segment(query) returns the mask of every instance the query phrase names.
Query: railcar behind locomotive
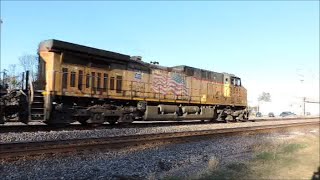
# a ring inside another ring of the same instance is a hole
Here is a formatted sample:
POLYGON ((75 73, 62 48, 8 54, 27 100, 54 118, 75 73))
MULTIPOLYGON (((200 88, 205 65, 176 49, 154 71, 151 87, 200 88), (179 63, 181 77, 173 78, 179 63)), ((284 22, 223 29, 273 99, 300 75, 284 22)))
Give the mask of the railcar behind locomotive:
POLYGON ((244 121, 248 119, 247 102, 247 90, 242 86, 240 78, 232 74, 215 72, 196 68, 184 65, 171 67, 167 67, 145 62, 138 56, 131 56, 94 48, 57 40, 45 40, 40 43, 38 51, 39 60, 38 80, 25 91, 15 91, 15 94, 10 93, 1 97, 1 118, 3 123, 10 120, 8 116, 13 96, 17 99, 15 111, 21 122, 27 123, 31 121, 42 121, 48 124, 67 124, 77 121, 83 124, 101 124, 107 122, 111 124, 118 123, 130 123, 134 121, 166 121, 199 120, 222 121, 244 121))

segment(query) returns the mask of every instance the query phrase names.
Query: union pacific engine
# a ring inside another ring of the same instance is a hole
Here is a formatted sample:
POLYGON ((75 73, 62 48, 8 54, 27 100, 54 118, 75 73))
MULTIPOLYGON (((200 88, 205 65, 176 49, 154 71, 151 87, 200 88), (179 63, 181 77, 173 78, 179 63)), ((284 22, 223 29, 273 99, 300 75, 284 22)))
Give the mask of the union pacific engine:
POLYGON ((15 110, 20 121, 26 123, 33 121, 42 121, 48 124, 67 124, 78 121, 82 124, 101 124, 107 122, 111 124, 118 123, 130 123, 134 121, 171 121, 194 120, 227 121, 246 121, 248 118, 246 89, 242 86, 240 78, 232 74, 214 72, 184 65, 171 67, 161 66, 154 62, 146 63, 138 56, 131 56, 57 40, 47 40, 41 42, 38 49, 39 61, 38 80, 29 86, 27 90, 19 93, 4 95, 1 99, 3 109, 0 115, 5 123, 9 107, 8 102, 12 100, 13 95, 24 104, 17 103, 21 110, 15 110))

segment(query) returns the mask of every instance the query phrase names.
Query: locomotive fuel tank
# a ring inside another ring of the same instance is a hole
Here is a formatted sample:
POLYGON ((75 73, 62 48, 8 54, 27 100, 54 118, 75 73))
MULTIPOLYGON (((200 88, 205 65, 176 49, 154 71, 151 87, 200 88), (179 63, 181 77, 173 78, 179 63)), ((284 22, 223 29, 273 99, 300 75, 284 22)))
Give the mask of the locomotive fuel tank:
POLYGON ((163 114, 175 114, 179 113, 179 107, 176 105, 158 105, 160 113, 163 114))
POLYGON ((200 108, 197 106, 186 106, 182 107, 182 113, 185 114, 198 114, 200 112, 200 108))

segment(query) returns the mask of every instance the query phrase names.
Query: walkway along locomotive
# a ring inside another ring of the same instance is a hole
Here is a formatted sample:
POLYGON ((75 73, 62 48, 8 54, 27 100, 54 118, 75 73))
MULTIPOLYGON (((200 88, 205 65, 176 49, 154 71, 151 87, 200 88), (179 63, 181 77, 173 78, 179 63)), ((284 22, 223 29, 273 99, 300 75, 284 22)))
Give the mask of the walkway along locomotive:
POLYGON ((83 124, 101 124, 105 122, 113 123, 129 123, 135 121, 209 120, 214 121, 244 121, 248 119, 247 102, 247 90, 242 86, 240 78, 232 74, 209 71, 183 65, 181 66, 167 67, 145 62, 138 56, 131 56, 56 40, 47 40, 41 42, 38 50, 39 60, 38 80, 25 91, 15 91, 15 94, 10 93, 1 97, 1 104, 2 108, 1 115, 2 122, 8 121, 6 114, 15 110, 20 121, 26 123, 33 121, 42 121, 48 124, 67 124, 77 121, 83 124), (9 108, 13 96, 14 96, 17 108, 9 108))

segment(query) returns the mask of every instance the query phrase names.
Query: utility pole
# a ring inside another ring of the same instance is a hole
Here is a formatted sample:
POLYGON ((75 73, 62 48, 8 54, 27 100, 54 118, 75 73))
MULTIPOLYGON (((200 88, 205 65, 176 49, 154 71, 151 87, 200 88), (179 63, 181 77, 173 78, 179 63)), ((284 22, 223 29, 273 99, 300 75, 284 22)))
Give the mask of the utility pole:
MULTIPOLYGON (((1 35, 2 25, 3 22, 1 18, 0 21, 0 39, 2 34, 1 35)), ((0 58, 0 72, 1 70, 1 56, 0 58)), ((0 43, 0 55, 1 53, 1 41, 0 43)))
POLYGON ((304 77, 305 79, 303 72, 299 73, 300 70, 303 70, 301 69, 295 69, 297 70, 297 74, 300 82, 301 82, 301 87, 300 91, 302 92, 302 98, 303 106, 302 104, 303 112, 303 116, 305 116, 305 103, 306 99, 304 89, 304 77))
POLYGON ((306 98, 307 97, 303 97, 303 115, 306 116, 305 108, 306 98))

